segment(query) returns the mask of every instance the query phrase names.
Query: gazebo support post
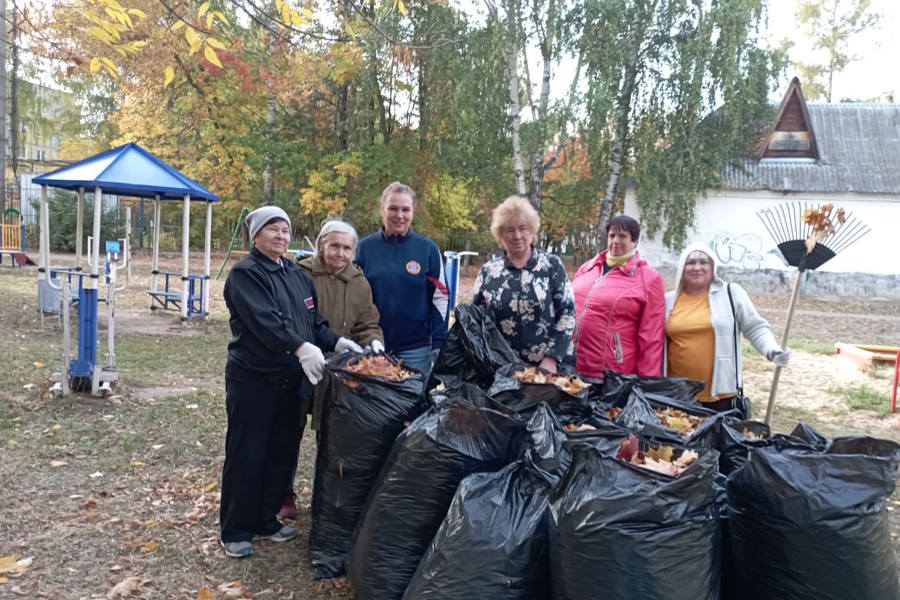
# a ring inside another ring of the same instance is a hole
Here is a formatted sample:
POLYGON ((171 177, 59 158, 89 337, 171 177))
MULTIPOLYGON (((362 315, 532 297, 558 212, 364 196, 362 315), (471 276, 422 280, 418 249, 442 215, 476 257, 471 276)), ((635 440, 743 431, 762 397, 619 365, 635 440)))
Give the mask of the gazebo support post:
POLYGON ((203 303, 202 310, 204 314, 204 318, 208 319, 209 313, 209 293, 210 273, 211 251, 212 210, 212 203, 207 201, 206 206, 205 238, 204 257, 204 276, 202 284, 203 303))
POLYGON ((190 195, 185 193, 183 201, 182 236, 182 296, 181 317, 184 321, 188 318, 189 312, 189 244, 190 222, 190 195))
POLYGON ((152 242, 151 288, 151 293, 155 294, 158 290, 159 256, 160 225, 161 215, 161 208, 160 195, 156 194, 154 201, 153 233, 152 242))
POLYGON ((74 267, 77 272, 82 269, 83 245, 83 225, 85 201, 85 192, 84 187, 79 187, 76 205, 76 223, 75 246, 75 262, 74 267))

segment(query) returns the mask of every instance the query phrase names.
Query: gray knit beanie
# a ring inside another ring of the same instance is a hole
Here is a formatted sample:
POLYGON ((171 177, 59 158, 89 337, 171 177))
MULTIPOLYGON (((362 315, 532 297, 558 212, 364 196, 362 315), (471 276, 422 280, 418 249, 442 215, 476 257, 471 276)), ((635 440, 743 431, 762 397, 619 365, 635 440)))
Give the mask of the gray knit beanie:
POLYGON ((292 223, 287 213, 282 209, 276 206, 270 206, 266 205, 256 209, 249 213, 245 219, 246 224, 249 232, 249 238, 252 243, 260 229, 272 221, 279 219, 286 221, 290 229, 292 223))

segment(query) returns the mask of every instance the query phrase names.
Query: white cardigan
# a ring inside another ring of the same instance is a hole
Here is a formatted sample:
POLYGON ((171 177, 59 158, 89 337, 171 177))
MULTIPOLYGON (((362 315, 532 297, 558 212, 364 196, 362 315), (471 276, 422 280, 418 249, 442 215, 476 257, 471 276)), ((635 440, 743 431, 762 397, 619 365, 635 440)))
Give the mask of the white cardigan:
MULTIPOLYGON (((724 395, 734 395, 742 380, 739 376, 742 366, 740 344, 735 362, 735 326, 726 286, 730 286, 734 309, 741 334, 749 340, 759 353, 768 358, 770 352, 781 349, 773 334, 769 323, 759 315, 746 291, 738 284, 727 284, 715 274, 709 292, 710 311, 715 340, 714 347, 714 360, 710 393, 715 396, 724 395)), ((678 285, 675 290, 666 293, 666 321, 669 317, 681 288, 681 276, 687 255, 698 248, 692 245, 682 255, 677 274, 678 285)), ((707 246, 703 251, 714 259, 707 246)), ((667 367, 667 359, 663 366, 664 374, 667 367)))

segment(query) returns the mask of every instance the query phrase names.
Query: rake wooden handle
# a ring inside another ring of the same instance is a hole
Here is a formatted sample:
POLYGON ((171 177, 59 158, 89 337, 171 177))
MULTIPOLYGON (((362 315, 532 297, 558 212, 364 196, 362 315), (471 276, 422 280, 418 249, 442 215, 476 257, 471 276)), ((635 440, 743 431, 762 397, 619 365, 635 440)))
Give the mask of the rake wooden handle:
MULTIPOLYGON (((790 302, 781 343, 782 349, 787 348, 789 333, 796 305, 799 295, 801 281, 804 271, 798 270, 796 277, 790 302)), ((784 367, 776 366, 774 373, 768 401, 765 419, 765 423, 770 425, 774 407, 774 403, 781 372, 784 367)))

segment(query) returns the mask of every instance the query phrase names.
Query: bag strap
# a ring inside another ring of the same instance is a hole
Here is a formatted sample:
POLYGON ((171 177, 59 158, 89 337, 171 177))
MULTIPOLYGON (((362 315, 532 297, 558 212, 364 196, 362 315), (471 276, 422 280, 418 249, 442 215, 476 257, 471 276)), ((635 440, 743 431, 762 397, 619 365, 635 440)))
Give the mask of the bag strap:
POLYGON ((735 353, 734 355, 735 369, 736 389, 739 396, 743 396, 742 375, 739 370, 738 361, 738 356, 739 348, 738 341, 740 338, 740 331, 730 287, 730 283, 726 283, 726 287, 732 314, 735 330, 734 341, 735 353))

